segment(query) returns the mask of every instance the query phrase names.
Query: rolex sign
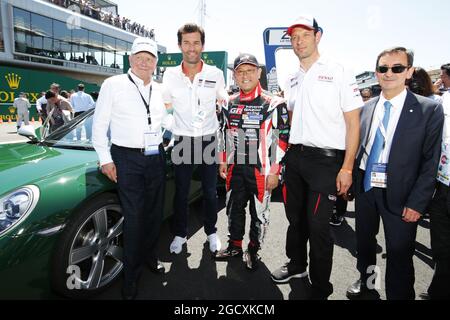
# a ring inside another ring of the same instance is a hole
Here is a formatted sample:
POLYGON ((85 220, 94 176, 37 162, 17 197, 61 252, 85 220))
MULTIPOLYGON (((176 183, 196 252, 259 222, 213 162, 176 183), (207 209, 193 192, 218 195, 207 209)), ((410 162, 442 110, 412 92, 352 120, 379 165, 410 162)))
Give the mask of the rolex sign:
POLYGON ((5 122, 9 120, 16 121, 17 115, 15 108, 13 107, 14 99, 18 97, 21 92, 26 93, 31 105, 30 114, 30 120, 33 116, 37 121, 38 117, 36 107, 36 100, 40 98, 42 92, 49 90, 51 84, 56 83, 60 84, 61 90, 69 91, 76 88, 79 82, 85 83, 86 93, 97 91, 100 89, 97 85, 87 83, 81 79, 75 79, 58 75, 57 73, 53 73, 41 71, 29 70, 22 68, 17 68, 0 66, 0 118, 5 122))

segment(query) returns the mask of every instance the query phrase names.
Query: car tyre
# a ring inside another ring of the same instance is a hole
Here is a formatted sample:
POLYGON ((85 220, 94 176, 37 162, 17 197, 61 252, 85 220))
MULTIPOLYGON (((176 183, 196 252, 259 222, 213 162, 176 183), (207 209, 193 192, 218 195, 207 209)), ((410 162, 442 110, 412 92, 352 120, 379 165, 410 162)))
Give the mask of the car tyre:
POLYGON ((123 246, 123 239, 122 234, 123 218, 117 195, 110 193, 105 193, 89 201, 75 212, 69 219, 59 239, 52 257, 50 277, 52 289, 58 294, 71 298, 88 298, 98 294, 112 285, 117 279, 123 268, 122 258, 123 246))

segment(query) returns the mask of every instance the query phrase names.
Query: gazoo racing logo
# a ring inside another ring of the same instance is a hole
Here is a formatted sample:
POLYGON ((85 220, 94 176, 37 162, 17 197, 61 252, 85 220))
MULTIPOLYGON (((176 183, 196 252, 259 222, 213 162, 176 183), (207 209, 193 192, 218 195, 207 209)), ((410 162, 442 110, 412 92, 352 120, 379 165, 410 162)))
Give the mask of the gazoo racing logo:
POLYGON ((243 108, 238 107, 234 107, 230 109, 230 114, 237 114, 242 115, 243 113, 243 108))
MULTIPOLYGON (((11 72, 6 74, 1 78, 5 79, 4 82, 0 82, 1 83, 0 88, 0 104, 5 104, 13 103, 16 97, 18 97, 18 93, 15 92, 20 89, 22 77, 18 74, 11 72)), ((39 93, 27 92, 30 103, 36 103, 36 101, 39 97, 39 93)))

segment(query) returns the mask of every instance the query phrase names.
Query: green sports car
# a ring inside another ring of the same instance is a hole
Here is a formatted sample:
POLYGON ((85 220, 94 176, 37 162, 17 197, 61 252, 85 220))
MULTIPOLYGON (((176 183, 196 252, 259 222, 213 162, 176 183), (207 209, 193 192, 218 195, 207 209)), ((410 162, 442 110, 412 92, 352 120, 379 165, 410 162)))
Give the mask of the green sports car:
MULTIPOLYGON (((115 185, 99 171, 97 156, 91 144, 93 110, 81 115, 49 135, 44 139, 39 139, 33 134, 29 133, 31 141, 27 143, 0 145, 0 299, 29 298, 46 298, 51 297, 52 292, 68 297, 77 298, 85 298, 104 290, 118 278, 123 267, 122 260, 122 231, 123 219, 115 185)), ((168 216, 171 210, 174 188, 173 169, 168 156, 167 165, 165 215, 168 216)), ((201 195, 199 180, 194 173, 190 197, 192 201, 201 195)), ((166 147, 166 152, 170 152, 171 147, 166 147)))

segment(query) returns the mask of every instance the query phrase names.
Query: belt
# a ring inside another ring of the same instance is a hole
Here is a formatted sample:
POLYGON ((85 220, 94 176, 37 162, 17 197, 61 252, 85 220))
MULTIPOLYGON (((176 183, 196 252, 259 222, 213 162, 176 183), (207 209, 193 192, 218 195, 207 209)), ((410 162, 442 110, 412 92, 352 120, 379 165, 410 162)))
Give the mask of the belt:
POLYGON ((112 143, 112 147, 128 151, 140 153, 144 154, 143 153, 145 152, 145 148, 132 148, 120 146, 113 144, 112 143))
POLYGON ((298 150, 302 152, 308 152, 317 154, 322 155, 326 157, 336 157, 334 158, 340 157, 344 157, 345 155, 345 150, 331 149, 319 148, 307 146, 299 144, 297 145, 293 145, 290 147, 294 150, 298 150))

